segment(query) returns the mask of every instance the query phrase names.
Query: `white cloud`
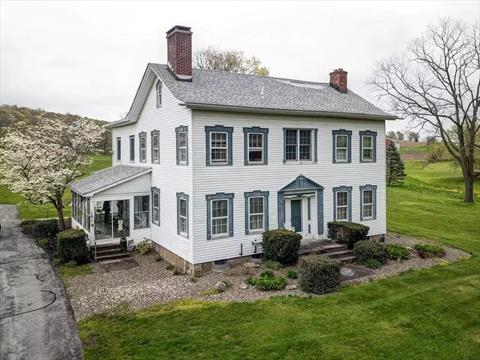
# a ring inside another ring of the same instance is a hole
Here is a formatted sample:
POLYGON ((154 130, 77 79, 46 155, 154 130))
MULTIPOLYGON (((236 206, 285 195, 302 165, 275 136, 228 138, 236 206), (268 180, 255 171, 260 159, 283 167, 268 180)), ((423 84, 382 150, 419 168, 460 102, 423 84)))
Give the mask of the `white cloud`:
MULTIPOLYGON (((166 63, 166 46, 165 31, 175 24, 191 26, 194 33, 193 43, 194 49, 212 45, 216 47, 240 50, 259 57, 275 76, 321 81, 327 81, 329 71, 341 66, 349 72, 349 87, 375 103, 371 89, 365 84, 376 62, 385 57, 402 51, 409 41, 423 32, 428 24, 434 22, 440 17, 449 16, 470 21, 479 21, 480 2, 431 2, 382 2, 378 1, 314 2, 127 2, 123 1, 89 2, 2 2, 0 4, 0 103, 15 104, 61 112, 69 112, 113 121, 129 108, 147 62, 166 63)), ((388 128, 402 128, 406 124, 398 122, 388 128)))

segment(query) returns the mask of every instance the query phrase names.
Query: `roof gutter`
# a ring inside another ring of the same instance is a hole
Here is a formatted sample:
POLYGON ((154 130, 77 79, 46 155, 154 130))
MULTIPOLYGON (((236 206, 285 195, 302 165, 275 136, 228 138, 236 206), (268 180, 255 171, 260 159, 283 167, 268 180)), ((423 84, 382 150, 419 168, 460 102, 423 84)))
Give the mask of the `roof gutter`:
POLYGON ((274 109, 253 107, 231 106, 227 105, 207 104, 185 102, 186 107, 196 110, 203 110, 220 111, 231 112, 254 113, 301 116, 314 117, 348 118, 353 119, 382 120, 395 120, 399 118, 396 116, 387 114, 383 115, 375 115, 351 113, 330 112, 318 111, 302 111, 283 109, 274 109))

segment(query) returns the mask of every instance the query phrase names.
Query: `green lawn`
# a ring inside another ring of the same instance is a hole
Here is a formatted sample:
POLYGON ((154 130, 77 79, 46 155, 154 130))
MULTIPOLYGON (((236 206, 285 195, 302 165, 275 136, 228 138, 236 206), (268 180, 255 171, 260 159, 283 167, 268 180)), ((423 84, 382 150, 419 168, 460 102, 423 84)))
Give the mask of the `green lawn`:
POLYGON ((81 321, 79 327, 87 359, 299 359, 480 359, 480 229, 480 204, 463 205, 458 171, 443 163, 424 168, 417 162, 407 163, 408 180, 403 187, 388 188, 388 226, 390 230, 433 240, 461 248, 474 254, 471 259, 426 270, 408 272, 400 276, 363 285, 347 287, 338 292, 322 298, 281 297, 250 303, 221 303, 186 301, 157 306, 140 311, 97 316, 81 321))
MULTIPOLYGON (((0 185, 0 204, 17 204, 18 211, 22 220, 29 219, 50 218, 57 217, 57 212, 52 204, 35 205, 24 199, 21 195, 13 193, 5 186, 0 185)), ((94 159, 89 173, 111 166, 111 155, 96 155, 92 157, 94 159)), ((70 191, 66 191, 64 198, 65 207, 64 210, 64 216, 69 218, 71 210, 70 204, 71 196, 70 191)))

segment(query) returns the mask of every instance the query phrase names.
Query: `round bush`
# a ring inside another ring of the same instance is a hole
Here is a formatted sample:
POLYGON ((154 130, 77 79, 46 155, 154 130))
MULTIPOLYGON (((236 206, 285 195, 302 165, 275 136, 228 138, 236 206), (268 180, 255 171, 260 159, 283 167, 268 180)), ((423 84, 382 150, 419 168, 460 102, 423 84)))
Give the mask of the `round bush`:
POLYGON ((298 252, 302 236, 292 231, 283 229, 277 229, 264 232, 262 245, 265 259, 268 260, 279 261, 282 265, 295 263, 298 259, 298 252))
POLYGON ((410 251, 406 248, 403 246, 396 244, 388 244, 386 248, 388 256, 389 259, 396 260, 408 260, 410 257, 410 251))
POLYGON ((66 263, 73 260, 78 264, 88 262, 89 254, 88 248, 86 244, 86 234, 83 230, 79 229, 69 229, 61 232, 57 234, 57 254, 59 258, 62 263, 66 263))
POLYGON ((358 241, 354 246, 354 254, 361 263, 365 263, 369 260, 374 259, 378 261, 383 264, 387 261, 387 253, 385 245, 381 243, 369 240, 358 241))
POLYGON ((56 219, 50 219, 48 220, 42 220, 37 222, 33 227, 33 234, 35 238, 40 239, 54 239, 58 232, 58 223, 56 219))
POLYGON ((340 274, 341 264, 337 261, 322 255, 309 255, 302 258, 300 262, 299 281, 300 288, 304 291, 309 293, 320 294, 328 293, 336 290, 340 284, 341 280, 341 272, 340 274))
POLYGON ((369 227, 358 223, 343 221, 328 222, 328 237, 331 239, 343 244, 346 244, 349 249, 352 249, 355 243, 362 240, 366 240, 369 231, 369 227))

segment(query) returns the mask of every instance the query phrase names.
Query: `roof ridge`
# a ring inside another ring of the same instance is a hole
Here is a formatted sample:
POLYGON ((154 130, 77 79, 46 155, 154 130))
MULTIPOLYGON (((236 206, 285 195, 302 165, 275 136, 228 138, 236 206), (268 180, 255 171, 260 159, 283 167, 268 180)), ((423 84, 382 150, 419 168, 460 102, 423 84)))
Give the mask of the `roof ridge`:
MULTIPOLYGON (((310 81, 308 80, 297 79, 281 77, 272 76, 268 76, 253 74, 249 74, 229 71, 213 69, 204 69, 194 68, 192 67, 193 70, 208 72, 215 72, 229 74, 239 75, 244 76, 248 76, 260 78, 264 78, 277 80, 290 81, 299 82, 303 83, 314 84, 329 85, 329 83, 327 82, 310 81)), ((148 64, 154 65, 158 65, 166 67, 168 67, 168 65, 166 64, 154 63, 150 63, 148 64)))

